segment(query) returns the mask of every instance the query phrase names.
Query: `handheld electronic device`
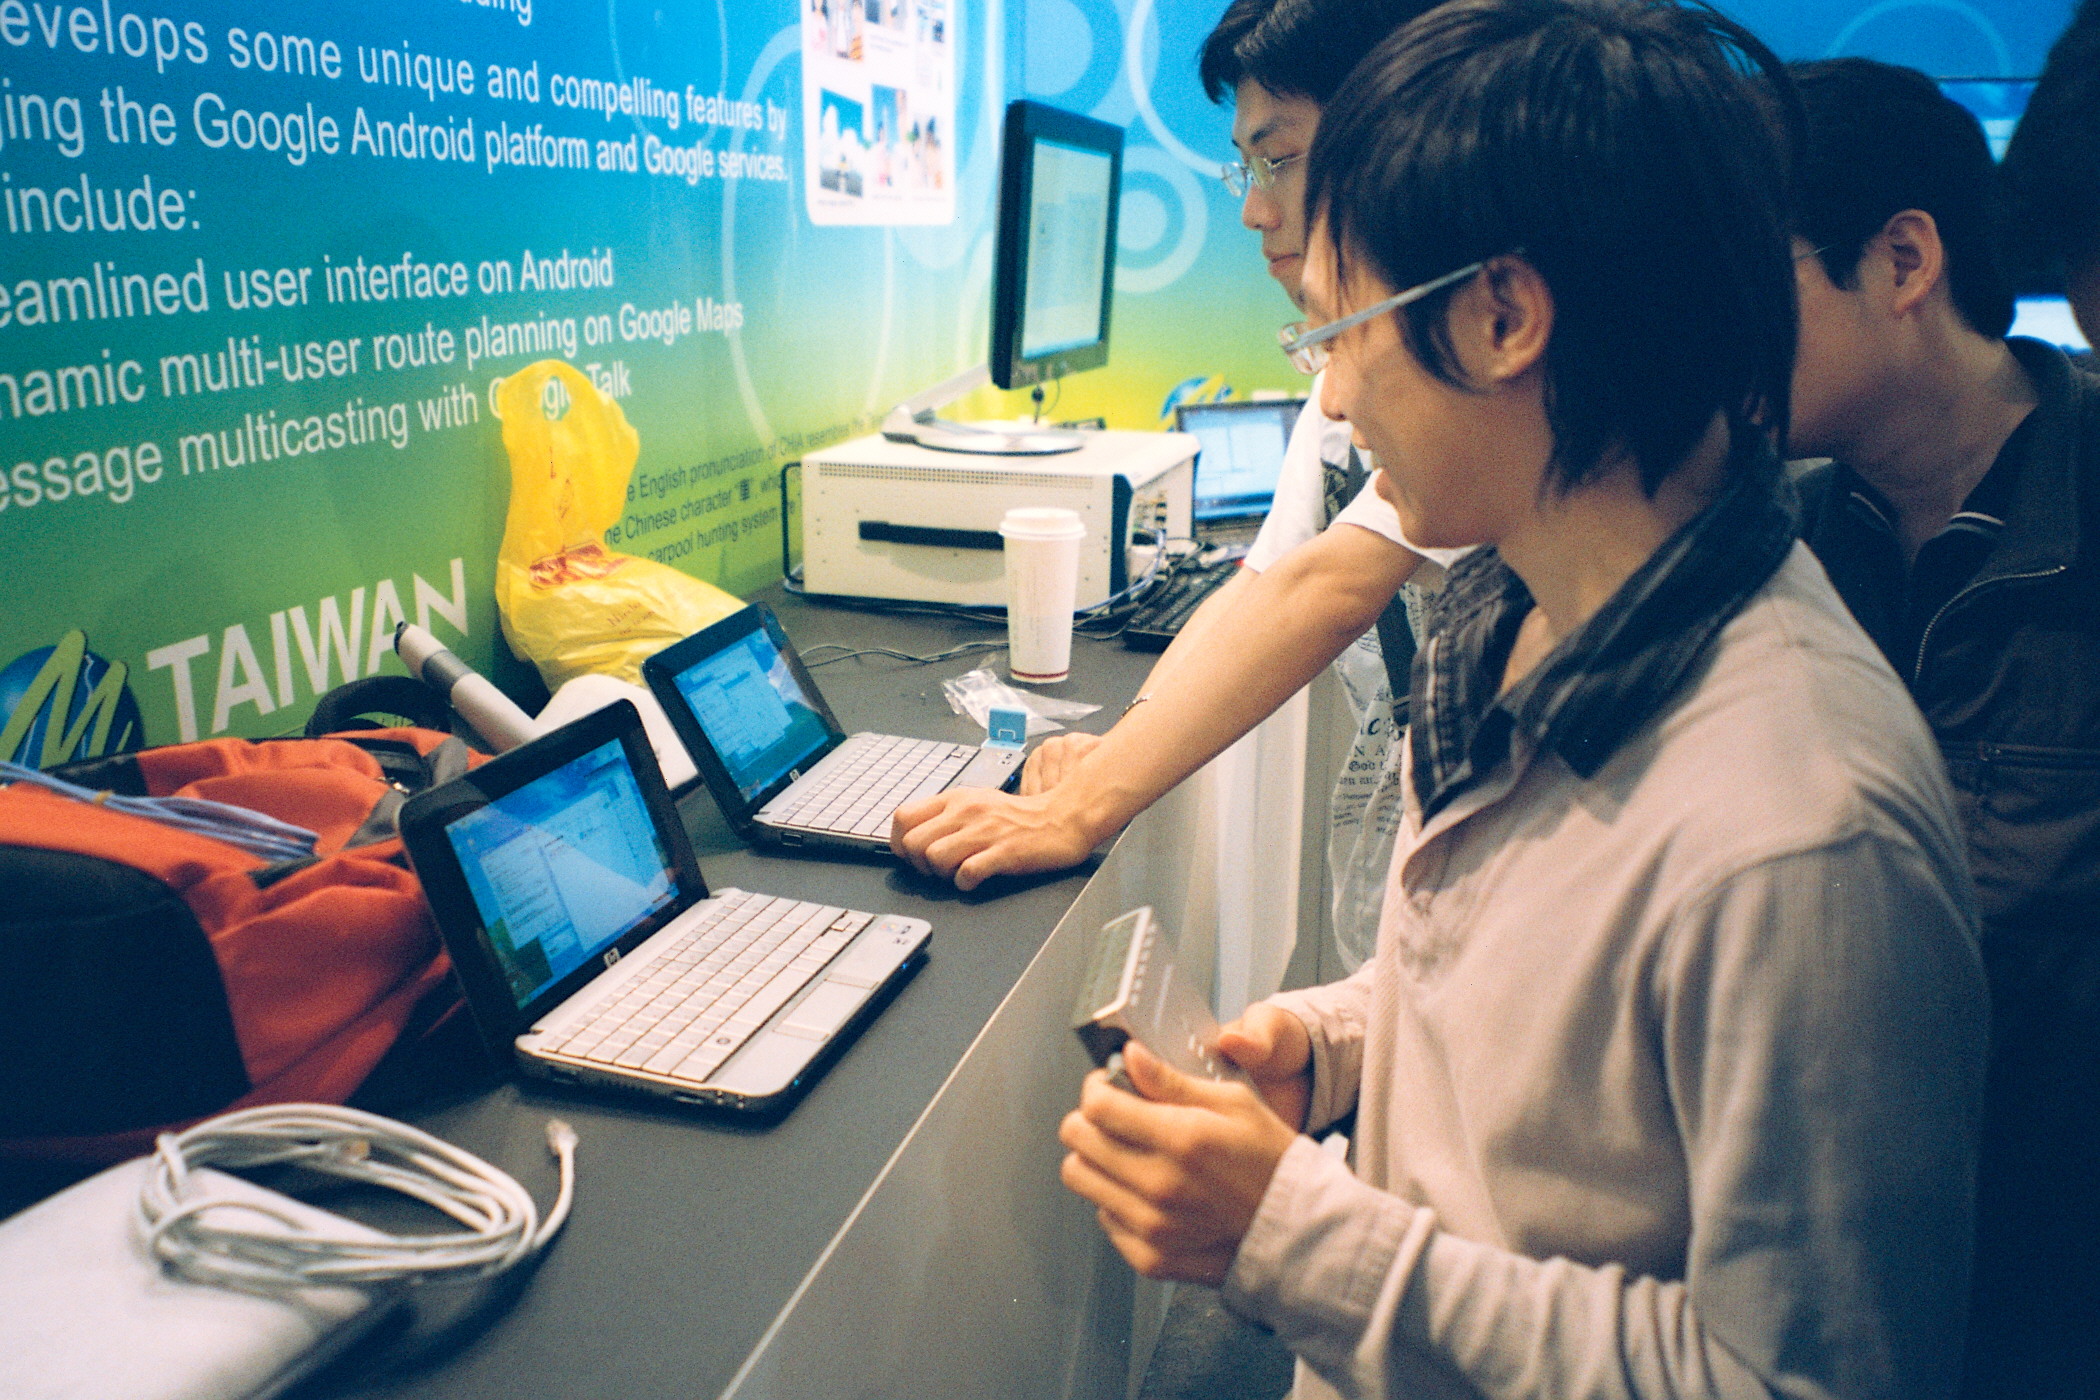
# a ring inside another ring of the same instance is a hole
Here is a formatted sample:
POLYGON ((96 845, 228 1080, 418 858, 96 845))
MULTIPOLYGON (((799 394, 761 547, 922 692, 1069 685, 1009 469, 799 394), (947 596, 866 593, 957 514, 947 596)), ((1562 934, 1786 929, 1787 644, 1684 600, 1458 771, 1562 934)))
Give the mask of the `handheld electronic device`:
POLYGON ((771 609, 755 603, 644 661, 644 677, 686 747, 725 817, 744 839, 786 845, 888 852, 892 813, 905 802, 953 787, 1000 788, 1018 775, 1026 751, 842 730, 771 609))
POLYGON ((783 1110, 924 961, 931 928, 924 920, 878 915, 731 889, 709 893, 634 706, 622 699, 411 800, 401 812, 401 831, 485 1043, 535 1077, 632 1090, 688 1103, 748 1112, 783 1110))
POLYGON ((1132 1088, 1121 1072, 1120 1055, 1125 1045, 1134 1038, 1168 1064, 1192 1076, 1219 1081, 1252 1083, 1242 1070, 1214 1050, 1218 1026, 1207 998, 1178 968, 1171 941, 1148 905, 1107 923, 1096 936, 1074 1012, 1073 1029, 1098 1064, 1107 1069, 1121 1088, 1132 1088))

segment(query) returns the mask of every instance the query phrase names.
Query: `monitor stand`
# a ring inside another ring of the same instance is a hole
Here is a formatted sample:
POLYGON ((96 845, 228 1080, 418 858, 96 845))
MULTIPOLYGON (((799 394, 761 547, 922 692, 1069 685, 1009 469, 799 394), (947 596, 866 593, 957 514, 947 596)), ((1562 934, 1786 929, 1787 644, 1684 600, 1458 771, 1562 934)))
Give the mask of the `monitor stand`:
POLYGON ((1004 425, 980 425, 952 422, 936 417, 939 409, 968 393, 991 383, 989 367, 982 364, 899 404, 884 420, 881 433, 888 440, 941 451, 998 456, 1045 456, 1077 451, 1086 440, 1077 432, 1004 425))

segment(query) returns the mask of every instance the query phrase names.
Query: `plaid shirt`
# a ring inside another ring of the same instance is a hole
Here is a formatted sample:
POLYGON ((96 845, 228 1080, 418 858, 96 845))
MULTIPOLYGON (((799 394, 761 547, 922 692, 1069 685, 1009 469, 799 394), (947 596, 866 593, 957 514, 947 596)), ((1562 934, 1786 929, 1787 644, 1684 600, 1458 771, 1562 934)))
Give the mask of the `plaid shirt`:
POLYGON ((1780 493, 1778 463, 1763 439, 1738 432, 1747 442, 1731 455, 1727 484, 1715 502, 1665 542, 1588 621, 1505 694, 1499 686, 1519 630, 1535 603, 1526 585, 1492 548, 1477 551, 1456 564, 1433 604, 1427 638, 1416 654, 1412 675, 1412 784, 1423 822, 1507 759, 1516 735, 1559 755, 1584 779, 1595 775, 1623 743, 1657 714, 1688 678, 1715 636, 1779 567, 1794 543, 1796 524, 1780 493))

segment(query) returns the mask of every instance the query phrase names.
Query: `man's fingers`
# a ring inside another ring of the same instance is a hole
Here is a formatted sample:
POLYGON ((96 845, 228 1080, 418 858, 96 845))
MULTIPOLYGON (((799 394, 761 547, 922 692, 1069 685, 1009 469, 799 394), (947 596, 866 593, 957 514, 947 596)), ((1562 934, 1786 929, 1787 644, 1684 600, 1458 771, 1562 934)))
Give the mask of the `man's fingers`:
POLYGON ((1124 1064, 1132 1083, 1144 1098, 1155 1103, 1181 1105, 1223 1111, 1235 1102, 1234 1086, 1189 1075, 1169 1065, 1139 1042, 1131 1041, 1123 1048, 1124 1064))
POLYGON ((1160 1208, 1188 1205, 1192 1188, 1190 1177, 1177 1162, 1148 1150, 1134 1147, 1105 1134, 1081 1112, 1068 1113, 1059 1130, 1060 1142, 1102 1180, 1115 1184, 1116 1192, 1082 1191, 1089 1199, 1116 1209, 1135 1228, 1142 1228, 1149 1236, 1161 1228, 1160 1208))
POLYGON ((1144 1193, 1089 1156, 1087 1150, 1075 1147, 1065 1155, 1060 1168, 1061 1179, 1068 1188, 1117 1218, 1127 1228, 1149 1233, 1159 1228, 1161 1213, 1146 1197, 1144 1193))
POLYGON ((994 845, 965 858, 954 870, 953 881, 959 890, 971 891, 993 876, 1010 873, 1005 854, 1000 846, 994 845))
POLYGON ((1075 1154, 1066 1155, 1060 1176, 1069 1188, 1096 1206, 1096 1219, 1113 1246, 1135 1270, 1150 1277, 1177 1279, 1215 1285, 1223 1282, 1237 1249, 1179 1228, 1174 1217, 1133 1196, 1075 1154))
POLYGON ((1077 1147, 1064 1157, 1059 1174, 1064 1184, 1113 1219, 1119 1228, 1163 1249, 1200 1242, 1206 1234, 1201 1218, 1190 1213, 1191 1189, 1186 1178, 1172 1171, 1170 1164, 1149 1162, 1149 1179, 1132 1182, 1120 1176, 1115 1163, 1104 1165, 1077 1147))
MULTIPOLYGON (((1207 1128, 1216 1122, 1215 1114, 1255 1106, 1254 1095, 1241 1086, 1191 1080, 1150 1057, 1157 1070, 1178 1077, 1188 1096, 1184 1102, 1158 1101, 1116 1088, 1097 1070, 1083 1084, 1079 1112, 1101 1132, 1135 1150, 1181 1160, 1197 1152, 1207 1128)), ((1147 1080, 1132 1058, 1133 1043, 1124 1048, 1125 1066, 1137 1088, 1164 1087, 1160 1079, 1147 1080)))
POLYGON ((1265 1070, 1276 1052, 1272 1038, 1256 1029, 1243 1026, 1236 1022, 1219 1031, 1216 1042, 1219 1052, 1239 1067, 1253 1074, 1265 1070))
POLYGON ((1286 1077, 1303 1072, 1309 1065, 1310 1043, 1300 1023, 1288 1011, 1258 1002, 1240 1017, 1221 1028, 1216 1041, 1218 1050, 1234 1063, 1256 1077, 1286 1077))
POLYGON ((950 799, 948 794, 936 794, 901 805, 893 814, 891 844, 893 851, 924 873, 930 873, 923 858, 924 848, 948 827, 940 819, 946 816, 950 799))

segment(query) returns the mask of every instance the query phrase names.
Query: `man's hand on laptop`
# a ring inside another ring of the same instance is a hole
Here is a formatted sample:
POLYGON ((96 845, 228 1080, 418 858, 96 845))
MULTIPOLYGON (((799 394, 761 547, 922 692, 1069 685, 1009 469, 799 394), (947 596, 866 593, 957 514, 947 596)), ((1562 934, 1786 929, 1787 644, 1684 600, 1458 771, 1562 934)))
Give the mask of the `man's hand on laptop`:
POLYGON ((922 873, 952 879, 959 889, 971 890, 993 875, 1026 874, 1067 868, 1083 860, 1102 838, 1062 794, 1014 796, 983 789, 956 788, 901 806, 893 816, 892 849, 922 873))
POLYGON ((1025 763, 1018 789, 1022 796, 1032 796, 1049 791, 1063 781, 1084 757, 1102 742, 1101 736, 1080 732, 1071 732, 1046 739, 1030 753, 1025 763))

